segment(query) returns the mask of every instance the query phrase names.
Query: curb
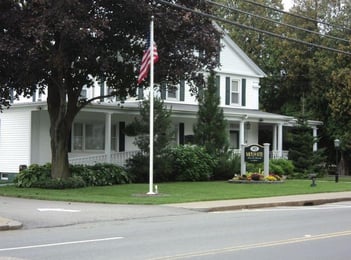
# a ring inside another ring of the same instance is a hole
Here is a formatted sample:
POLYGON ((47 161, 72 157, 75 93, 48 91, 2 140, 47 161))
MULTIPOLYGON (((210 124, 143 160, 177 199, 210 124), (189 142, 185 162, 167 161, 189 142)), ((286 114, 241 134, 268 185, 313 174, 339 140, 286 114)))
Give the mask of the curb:
POLYGON ((314 199, 310 200, 292 201, 284 202, 262 203, 255 204, 237 205, 232 205, 215 207, 205 208, 194 208, 193 210, 205 212, 226 211, 235 210, 256 209, 263 208, 288 206, 286 207, 293 206, 315 206, 329 203, 333 203, 347 201, 351 201, 351 198, 337 198, 331 199, 333 198, 329 199, 314 199))
POLYGON ((17 221, 11 220, 6 218, 0 217, 0 231, 13 230, 19 229, 23 227, 23 224, 17 221))

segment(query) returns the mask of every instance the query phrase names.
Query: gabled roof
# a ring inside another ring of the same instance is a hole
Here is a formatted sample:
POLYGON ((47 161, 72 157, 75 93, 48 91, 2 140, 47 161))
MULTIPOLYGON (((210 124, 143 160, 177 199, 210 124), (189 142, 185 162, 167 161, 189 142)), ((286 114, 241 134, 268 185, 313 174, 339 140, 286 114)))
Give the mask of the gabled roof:
POLYGON ((222 39, 231 50, 234 51, 237 56, 255 73, 257 77, 262 78, 267 76, 256 64, 231 38, 225 30, 220 27, 217 23, 214 23, 215 28, 223 34, 222 39))

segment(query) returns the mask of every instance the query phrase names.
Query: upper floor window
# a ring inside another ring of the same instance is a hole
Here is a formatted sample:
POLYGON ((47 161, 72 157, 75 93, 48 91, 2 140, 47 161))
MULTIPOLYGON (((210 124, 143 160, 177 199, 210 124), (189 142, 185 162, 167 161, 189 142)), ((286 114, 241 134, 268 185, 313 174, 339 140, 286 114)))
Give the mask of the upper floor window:
POLYGON ((178 90, 177 86, 173 85, 167 85, 167 99, 177 99, 178 90))
POLYGON ((239 81, 237 80, 232 80, 231 89, 231 104, 239 104, 240 100, 239 98, 240 94, 239 89, 239 81))
POLYGON ((186 101, 185 100, 185 82, 186 81, 182 80, 177 85, 162 83, 160 87, 161 97, 161 99, 166 100, 186 101))
POLYGON ((226 81, 225 104, 228 105, 237 105, 246 106, 246 80, 245 78, 241 79, 226 77, 226 81))

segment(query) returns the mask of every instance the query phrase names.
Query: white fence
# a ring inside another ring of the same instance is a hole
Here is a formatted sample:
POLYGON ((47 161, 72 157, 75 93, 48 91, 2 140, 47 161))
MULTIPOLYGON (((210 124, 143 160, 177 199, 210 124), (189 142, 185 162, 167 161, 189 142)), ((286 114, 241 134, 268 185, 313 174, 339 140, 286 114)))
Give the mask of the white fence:
POLYGON ((126 152, 115 152, 111 153, 110 158, 110 160, 108 160, 107 154, 98 154, 81 156, 77 157, 73 157, 69 158, 69 163, 75 165, 93 165, 99 163, 110 163, 119 165, 124 166, 126 163, 127 159, 128 159, 135 155, 138 151, 130 151, 126 152))
MULTIPOLYGON (((107 162, 118 165, 123 166, 126 164, 127 159, 128 159, 135 155, 138 151, 129 151, 127 152, 115 152, 111 153, 110 158, 110 160, 108 160, 107 154, 102 154, 86 155, 77 157, 73 157, 69 158, 69 163, 75 165, 93 165, 97 163, 107 163, 107 162)), ((278 151, 271 151, 270 154, 270 158, 275 159, 281 158, 286 159, 288 159, 288 151, 282 151, 282 152, 281 156, 278 151)), ((236 150, 232 150, 233 154, 237 154, 240 155, 240 150, 238 149, 234 149, 236 150)))

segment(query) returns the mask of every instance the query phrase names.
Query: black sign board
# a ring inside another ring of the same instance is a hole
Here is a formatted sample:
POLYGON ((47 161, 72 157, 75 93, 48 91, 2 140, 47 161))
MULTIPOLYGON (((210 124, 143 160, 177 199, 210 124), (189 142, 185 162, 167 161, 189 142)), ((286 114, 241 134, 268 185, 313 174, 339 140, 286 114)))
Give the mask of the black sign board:
POLYGON ((260 163, 264 161, 264 147, 259 145, 252 145, 245 147, 245 162, 254 163, 260 163))

